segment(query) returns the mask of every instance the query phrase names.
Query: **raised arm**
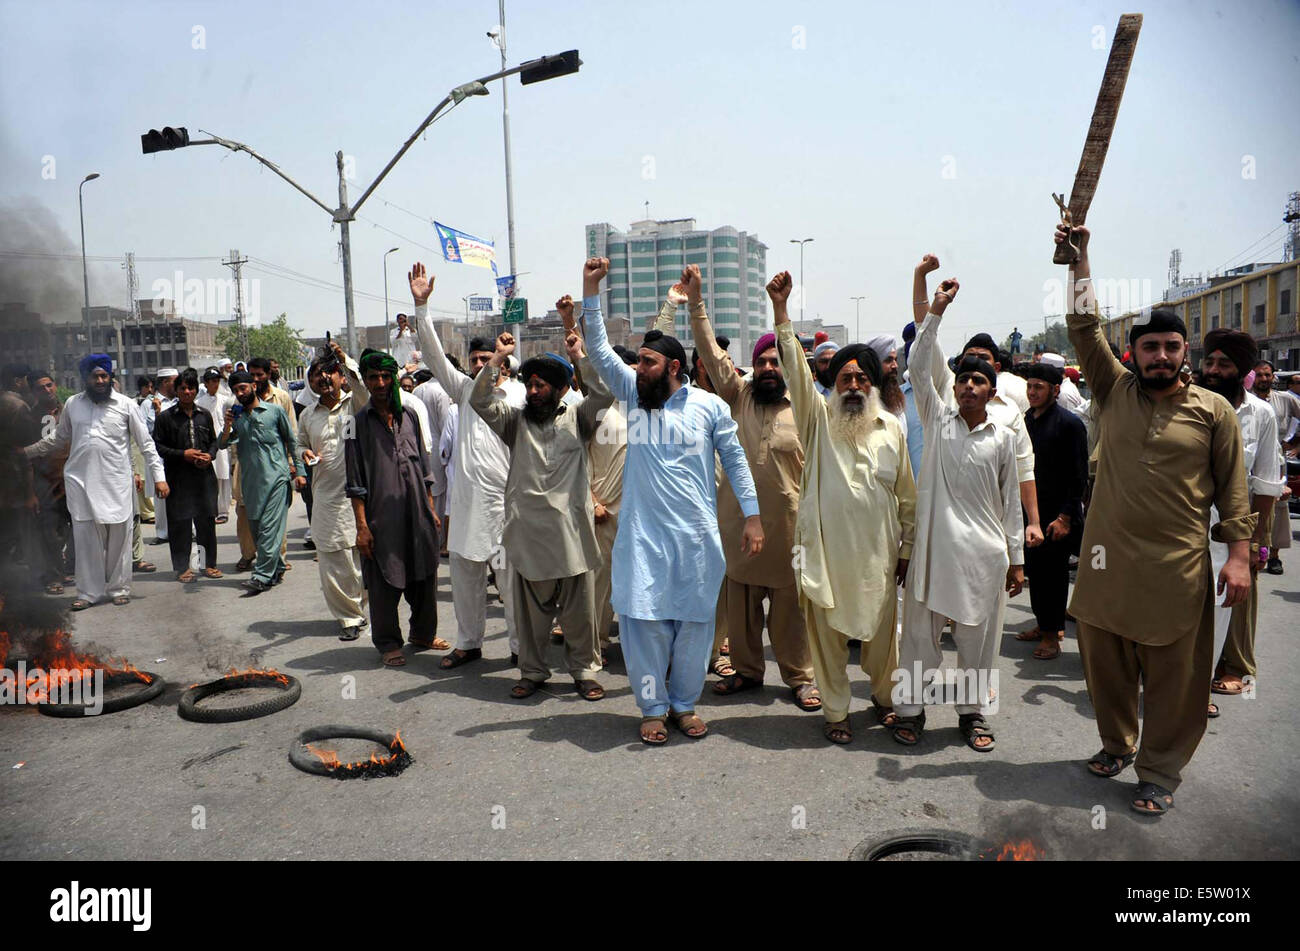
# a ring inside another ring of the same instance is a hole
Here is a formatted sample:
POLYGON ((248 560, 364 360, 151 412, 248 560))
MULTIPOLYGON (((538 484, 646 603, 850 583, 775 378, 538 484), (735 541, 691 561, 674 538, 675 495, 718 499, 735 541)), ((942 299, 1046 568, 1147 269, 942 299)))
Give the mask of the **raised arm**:
POLYGON ((772 303, 779 356, 785 377, 797 428, 802 444, 807 447, 812 434, 815 410, 821 397, 815 388, 811 370, 788 316, 788 300, 793 284, 789 271, 783 271, 773 277, 765 287, 772 303))
POLYGON ((493 398, 493 390, 500 376, 501 369, 516 348, 515 340, 512 334, 505 332, 497 338, 495 351, 488 365, 482 369, 474 379, 470 390, 469 399, 471 407, 506 444, 513 448, 515 440, 520 410, 509 405, 507 401, 493 398))
MULTIPOLYGON (((616 398, 629 408, 637 406, 636 383, 636 372, 615 353, 608 341, 600 304, 599 291, 600 283, 608 272, 609 262, 604 258, 590 258, 585 262, 583 270, 583 295, 582 332, 591 364, 616 398)), ((572 305, 570 301, 568 313, 572 314, 572 305)), ((569 317, 564 328, 569 329, 569 317)))
MULTIPOLYGON (((940 417, 944 403, 944 394, 938 387, 941 381, 946 382, 951 373, 944 364, 937 338, 942 315, 957 293, 960 284, 951 278, 942 282, 937 290, 924 322, 918 322, 918 328, 909 359, 910 378, 923 426, 931 425, 940 417)), ((926 434, 927 442, 932 434, 926 434)))
POLYGON ((658 330, 665 335, 676 336, 675 320, 677 309, 680 305, 687 302, 688 296, 685 289, 680 282, 671 287, 657 315, 650 323, 646 330, 658 330))
POLYGON ((702 299, 702 281, 698 265, 690 264, 683 271, 680 286, 685 289, 689 304, 691 328, 701 363, 708 375, 715 394, 732 406, 739 397, 743 386, 728 354, 718 345, 702 299))
POLYGON ((1103 407, 1107 397, 1115 385, 1128 372, 1111 351, 1103 333, 1090 274, 1089 249, 1090 231, 1084 226, 1075 226, 1068 232, 1058 224, 1054 241, 1060 245, 1071 233, 1078 236, 1079 254, 1077 262, 1067 272, 1067 290, 1070 298, 1067 304, 1068 336, 1078 355, 1081 368, 1094 399, 1103 407))
POLYGON ((452 400, 459 403, 465 400, 472 385, 471 379, 460 373, 448 359, 429 315, 427 302, 434 286, 434 277, 428 276, 422 263, 417 261, 407 276, 414 300, 417 335, 423 360, 452 400))
POLYGON ((920 263, 914 268, 912 294, 913 299, 912 306, 914 324, 919 329, 926 316, 929 309, 929 299, 926 274, 940 268, 940 262, 934 254, 926 253, 920 263))
POLYGON ((598 430, 604 411, 614 404, 614 396, 591 364, 584 351, 581 338, 576 328, 566 329, 565 345, 569 360, 577 369, 587 387, 587 393, 577 407, 579 431, 585 440, 590 440, 598 430))

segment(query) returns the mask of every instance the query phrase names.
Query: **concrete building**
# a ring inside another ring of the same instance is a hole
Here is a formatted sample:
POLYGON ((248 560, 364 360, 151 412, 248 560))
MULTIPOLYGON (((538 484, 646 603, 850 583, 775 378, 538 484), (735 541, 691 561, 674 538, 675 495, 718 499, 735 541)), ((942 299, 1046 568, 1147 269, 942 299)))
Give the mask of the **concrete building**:
MULTIPOLYGON (((765 285, 767 247, 756 236, 727 225, 709 231, 697 229, 695 219, 634 221, 626 233, 605 222, 586 226, 586 255, 610 258, 610 270, 601 299, 606 318, 627 320, 634 343, 638 343, 685 264, 699 264, 704 282, 704 299, 715 333, 730 337, 732 360, 747 366, 754 341, 770 328, 765 285)), ((689 352, 694 345, 685 306, 679 309, 676 335, 689 352)))
MULTIPOLYGON (((1198 367, 1202 357, 1201 342, 1209 330, 1221 327, 1243 330, 1251 334, 1260 346, 1261 358, 1271 360, 1279 370, 1300 370, 1300 333, 1297 328, 1297 290, 1300 283, 1300 261, 1281 263, 1248 264, 1207 280, 1203 286, 1176 289, 1167 294, 1162 305, 1174 308, 1188 328, 1191 366, 1198 367)), ((1128 348, 1128 333, 1140 311, 1131 311, 1103 323, 1106 337, 1123 352, 1128 348)))

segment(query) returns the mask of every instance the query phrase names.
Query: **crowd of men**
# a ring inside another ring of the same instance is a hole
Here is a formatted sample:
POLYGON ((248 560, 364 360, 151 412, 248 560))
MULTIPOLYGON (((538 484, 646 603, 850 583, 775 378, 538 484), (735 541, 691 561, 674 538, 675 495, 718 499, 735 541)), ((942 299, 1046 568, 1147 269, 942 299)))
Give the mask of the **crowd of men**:
POLYGON ((1017 634, 1043 662, 1059 658, 1067 619, 1073 619, 1102 746, 1086 768, 1106 778, 1136 763, 1135 811, 1163 814, 1216 706, 1207 697, 1249 690, 1255 676, 1256 572, 1282 573, 1279 550, 1291 545, 1284 460, 1300 446, 1300 374, 1282 391, 1247 333, 1218 328, 1205 335, 1201 367, 1188 367, 1188 331, 1173 310, 1155 306, 1135 322, 1123 357, 1104 338, 1091 288, 1087 229, 1077 228, 1069 333, 1080 367, 1049 351, 1017 363, 983 333, 946 358, 939 329, 960 288, 952 277, 927 291, 938 258, 925 254, 912 275, 913 320, 902 331, 843 346, 820 338, 807 355, 788 317, 789 273, 769 281, 775 326, 754 344, 747 371, 736 366, 707 316, 700 267, 688 265, 634 352, 609 344, 599 298, 608 260, 585 261, 581 303, 560 299, 566 351, 518 358, 513 336, 470 340, 465 368, 445 350, 427 310, 434 281, 417 262, 409 274, 415 314, 400 315, 390 350, 350 355, 333 342, 314 359, 298 395, 280 386, 278 365, 262 358, 141 378, 136 401, 120 393, 106 354, 81 360, 84 389, 61 405, 50 376, 10 366, 0 404, 0 468, 8 483, 3 555, 23 562, 51 595, 75 580, 74 610, 129 602, 132 573, 156 570, 143 557, 140 525, 153 521, 180 584, 220 577, 215 527, 235 509, 244 586, 251 597, 282 583, 288 512, 296 490, 305 498, 324 602, 346 642, 368 630, 383 666, 404 667, 409 651, 441 650, 444 670, 482 660, 489 583, 502 602, 519 700, 550 679, 549 643, 563 643, 563 667, 584 700, 604 698, 599 676, 617 636, 647 745, 667 743, 670 725, 692 739, 709 732, 696 707, 710 670, 719 696, 764 685, 764 631, 793 704, 821 714, 827 741, 851 743, 849 663, 854 649, 871 684, 871 716, 904 746, 924 742, 928 706, 952 701, 965 744, 979 753, 993 751, 997 662, 1007 598, 1028 585, 1035 627, 1017 634), (436 576, 447 557, 456 627, 454 643, 437 636, 436 576), (684 303, 696 346, 690 360, 675 334, 676 310, 684 303), (943 680, 941 638, 950 634, 963 678, 943 680))

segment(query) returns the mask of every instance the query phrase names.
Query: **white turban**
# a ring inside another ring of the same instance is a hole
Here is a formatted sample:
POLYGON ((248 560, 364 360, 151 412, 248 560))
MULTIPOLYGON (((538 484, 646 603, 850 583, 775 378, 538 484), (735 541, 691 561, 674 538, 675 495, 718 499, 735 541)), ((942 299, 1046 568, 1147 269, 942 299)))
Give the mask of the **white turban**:
POLYGON ((174 368, 163 368, 158 371, 157 376, 159 378, 177 377, 179 374, 178 370, 174 368))
POLYGON ((837 343, 828 340, 816 346, 813 353, 814 358, 818 358, 824 353, 828 352, 833 353, 840 349, 837 343))
POLYGON ((1040 355, 1040 362, 1045 365, 1061 369, 1065 368, 1065 360, 1063 356, 1059 354, 1051 352, 1045 352, 1040 355))
POLYGON ((883 362, 891 352, 896 352, 899 348, 898 340, 893 334, 880 334, 868 338, 862 342, 875 352, 883 362))

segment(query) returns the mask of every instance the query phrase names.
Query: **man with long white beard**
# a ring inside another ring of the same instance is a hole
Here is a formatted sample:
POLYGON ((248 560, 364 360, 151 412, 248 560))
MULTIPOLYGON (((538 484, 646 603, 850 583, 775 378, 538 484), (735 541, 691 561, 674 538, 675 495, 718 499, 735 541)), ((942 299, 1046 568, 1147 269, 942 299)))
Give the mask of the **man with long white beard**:
POLYGON ((1019 501, 1015 437, 986 411, 995 390, 996 371, 988 361, 968 354, 959 362, 951 388, 956 407, 949 405, 936 382, 954 377, 945 367, 943 376, 935 371, 943 364, 937 341, 942 316, 960 288, 956 280, 943 280, 919 328, 911 354, 910 375, 924 429, 924 451, 917 503, 915 548, 907 573, 903 631, 896 689, 894 740, 909 746, 921 741, 925 723, 925 701, 943 659, 938 643, 946 619, 951 619, 959 670, 964 674, 956 704, 959 727, 968 746, 978 752, 992 751, 995 740, 984 716, 994 676, 1007 592, 1016 596, 1023 587, 1024 522, 1019 501))
MULTIPOLYGON (((475 376, 490 362, 494 349, 488 341, 471 340, 469 358, 471 373, 468 377, 448 360, 427 308, 435 280, 418 261, 407 276, 415 305, 414 319, 423 359, 457 409, 454 479, 449 488, 449 511, 456 514, 447 531, 453 601, 458 630, 455 649, 441 659, 441 668, 450 669, 481 658, 486 624, 485 596, 489 563, 499 579, 512 665, 517 662, 518 639, 514 621, 513 595, 506 581, 510 576, 509 559, 501 543, 504 521, 504 495, 510 464, 509 448, 469 404, 475 376)), ((509 386, 499 379, 492 391, 494 399, 504 399, 515 408, 522 409, 526 400, 522 386, 509 386)))
POLYGON ((24 450, 30 459, 68 448, 68 457, 64 467, 65 488, 75 544, 75 572, 78 596, 71 604, 73 611, 88 608, 107 595, 116 606, 129 603, 131 572, 131 528, 134 512, 130 446, 133 441, 146 461, 156 497, 164 500, 169 492, 162 462, 133 400, 113 390, 112 361, 107 354, 91 354, 81 359, 79 368, 86 389, 67 400, 54 431, 24 450))
POLYGON ((753 478, 764 523, 765 551, 756 557, 745 557, 739 545, 746 521, 731 487, 719 488, 719 524, 727 565, 722 589, 734 671, 713 685, 714 693, 728 695, 762 687, 765 669, 763 634, 765 626, 781 677, 801 710, 819 710, 823 704, 813 680, 813 667, 791 559, 800 482, 805 455, 773 334, 765 334, 755 343, 752 354, 753 375, 747 380, 738 376, 722 347, 716 341, 704 306, 699 266, 692 264, 683 269, 681 285, 687 293, 692 330, 702 367, 713 384, 713 392, 729 406, 753 478))
MULTIPOLYGON (((1276 501, 1286 486, 1281 476, 1282 458, 1273 406, 1246 390, 1243 381, 1258 359, 1258 349, 1252 336, 1241 331, 1219 327, 1205 335, 1199 384, 1223 397, 1234 407, 1241 432, 1246 477, 1251 509, 1258 518, 1250 543, 1250 584, 1245 601, 1232 607, 1215 608, 1215 672, 1211 692, 1226 695, 1241 695, 1248 679, 1253 682, 1257 673, 1254 647, 1257 615, 1257 574, 1264 563, 1259 559, 1260 550, 1266 548, 1271 534, 1271 518, 1276 501)), ((1221 568, 1227 562, 1228 545, 1211 540, 1211 568, 1221 568)), ((1218 715, 1217 705, 1211 704, 1210 716, 1218 715)), ((1218 521, 1217 509, 1211 509, 1211 520, 1218 521)))
POLYGON ((834 385, 827 399, 820 396, 788 317, 787 302, 793 283, 789 272, 781 272, 766 287, 774 309, 777 344, 788 382, 792 411, 804 452, 795 537, 795 580, 823 705, 825 737, 833 743, 846 744, 852 740, 849 716, 851 694, 848 674, 849 640, 861 640, 861 665, 871 680, 873 708, 879 723, 892 726, 891 676, 897 665, 896 629, 897 585, 905 574, 912 547, 916 493, 902 425, 880 404, 881 366, 874 350, 863 344, 850 345, 837 350, 827 368, 834 385))

